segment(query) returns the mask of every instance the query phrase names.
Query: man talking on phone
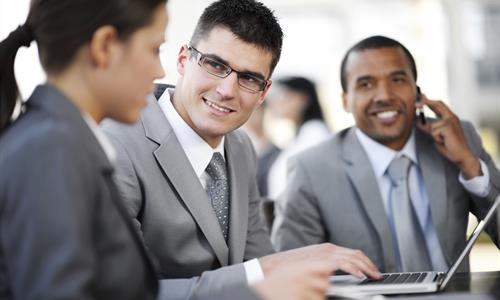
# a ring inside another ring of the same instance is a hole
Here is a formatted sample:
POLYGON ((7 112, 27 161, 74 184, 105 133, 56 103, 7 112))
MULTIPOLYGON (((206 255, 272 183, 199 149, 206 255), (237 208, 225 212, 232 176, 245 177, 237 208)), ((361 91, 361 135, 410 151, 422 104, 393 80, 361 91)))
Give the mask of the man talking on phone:
MULTIPOLYGON (((340 132, 329 140, 294 157, 288 163, 288 188, 279 203, 277 220, 273 229, 273 241, 279 251, 328 241, 342 246, 362 250, 383 272, 406 271, 445 271, 465 246, 469 212, 482 219, 500 189, 500 174, 489 155, 482 147, 480 138, 471 124, 460 120, 443 102, 429 99, 418 92, 416 64, 410 52, 398 41, 382 36, 373 36, 358 42, 346 54, 341 65, 341 79, 344 109, 354 115, 355 125, 340 132), (436 118, 426 120, 421 111, 424 105, 436 114, 436 118)), ((497 245, 499 245, 496 222, 492 222, 486 230, 497 245)), ((459 269, 466 272, 470 266, 467 259, 459 269)))

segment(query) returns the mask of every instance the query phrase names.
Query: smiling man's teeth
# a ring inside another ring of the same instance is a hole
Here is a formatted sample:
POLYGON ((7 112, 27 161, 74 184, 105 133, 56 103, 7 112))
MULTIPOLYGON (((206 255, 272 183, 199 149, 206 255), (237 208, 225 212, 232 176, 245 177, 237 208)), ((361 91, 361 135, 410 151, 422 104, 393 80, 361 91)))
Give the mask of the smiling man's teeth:
POLYGON ((383 111, 385 112, 380 112, 375 115, 379 118, 385 119, 388 118, 391 118, 397 115, 397 111, 383 111))
POLYGON ((206 100, 206 103, 211 107, 222 112, 226 112, 226 113, 230 112, 230 110, 223 108, 219 106, 214 103, 210 102, 211 101, 206 100))

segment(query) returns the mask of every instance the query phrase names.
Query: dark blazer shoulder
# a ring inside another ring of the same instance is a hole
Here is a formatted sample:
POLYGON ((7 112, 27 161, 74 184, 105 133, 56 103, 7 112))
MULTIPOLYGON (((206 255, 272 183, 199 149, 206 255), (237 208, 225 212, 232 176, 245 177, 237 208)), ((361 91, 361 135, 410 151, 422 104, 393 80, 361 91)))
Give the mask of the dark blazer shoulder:
POLYGON ((39 156, 40 153, 60 153, 65 152, 74 154, 74 151, 79 151, 81 142, 74 131, 74 127, 69 123, 64 120, 49 117, 39 112, 35 113, 36 114, 24 116, 20 119, 1 137, 0 144, 0 160, 13 161, 21 159, 32 159, 39 156))
POLYGON ((164 92, 169 88, 175 88, 175 85, 161 83, 157 83, 156 85, 155 83, 155 88, 154 95, 156 99, 159 99, 164 92))

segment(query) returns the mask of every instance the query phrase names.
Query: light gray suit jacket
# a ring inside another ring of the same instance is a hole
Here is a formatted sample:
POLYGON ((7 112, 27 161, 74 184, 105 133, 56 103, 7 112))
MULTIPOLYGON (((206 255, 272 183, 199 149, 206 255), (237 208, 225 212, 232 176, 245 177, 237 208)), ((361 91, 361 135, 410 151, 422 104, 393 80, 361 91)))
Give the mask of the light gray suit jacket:
POLYGON ((256 158, 250 141, 246 135, 240 132, 233 132, 226 135, 225 142, 225 149, 230 185, 230 231, 227 245, 224 239, 221 230, 207 195, 163 112, 155 99, 151 98, 139 121, 134 127, 108 121, 102 126, 113 142, 118 154, 116 170, 116 179, 122 196, 137 227, 142 233, 146 246, 159 263, 159 275, 161 279, 185 278, 185 280, 168 280, 167 284, 172 284, 178 292, 180 298, 216 290, 226 286, 246 284, 246 276, 242 262, 274 252, 270 242, 269 235, 259 212, 260 197, 256 183, 256 158))
MULTIPOLYGON (((380 191, 369 159, 357 138, 354 129, 350 128, 341 132, 329 140, 296 156, 289 161, 289 168, 287 188, 285 195, 286 205, 277 208, 284 217, 278 221, 273 230, 273 241, 278 249, 284 250, 327 241, 346 247, 362 250, 384 272, 396 271, 390 230, 380 191)), ((500 175, 491 158, 482 147, 480 139, 472 126, 464 121, 462 125, 472 151, 487 164, 490 175, 491 191, 484 199, 469 194, 458 180, 459 170, 436 150, 432 139, 416 129, 416 140, 417 154, 428 194, 432 219, 446 260, 449 266, 463 249, 466 242, 465 237, 469 211, 482 219, 500 189, 500 175)), ((498 245, 496 224, 490 224, 487 230, 498 245)), ((468 260, 460 266, 462 271, 468 270, 468 260)))

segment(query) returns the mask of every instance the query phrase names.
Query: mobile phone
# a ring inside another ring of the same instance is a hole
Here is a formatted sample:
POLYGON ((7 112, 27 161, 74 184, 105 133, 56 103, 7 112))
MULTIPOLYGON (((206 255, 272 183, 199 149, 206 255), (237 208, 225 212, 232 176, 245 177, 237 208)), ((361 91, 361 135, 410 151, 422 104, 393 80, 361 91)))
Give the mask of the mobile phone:
MULTIPOLYGON (((422 125, 426 125, 426 118, 424 113, 424 109, 422 108, 417 108, 417 114, 422 125)), ((416 97, 416 102, 420 102, 421 100, 421 90, 419 86, 417 86, 416 97)))

